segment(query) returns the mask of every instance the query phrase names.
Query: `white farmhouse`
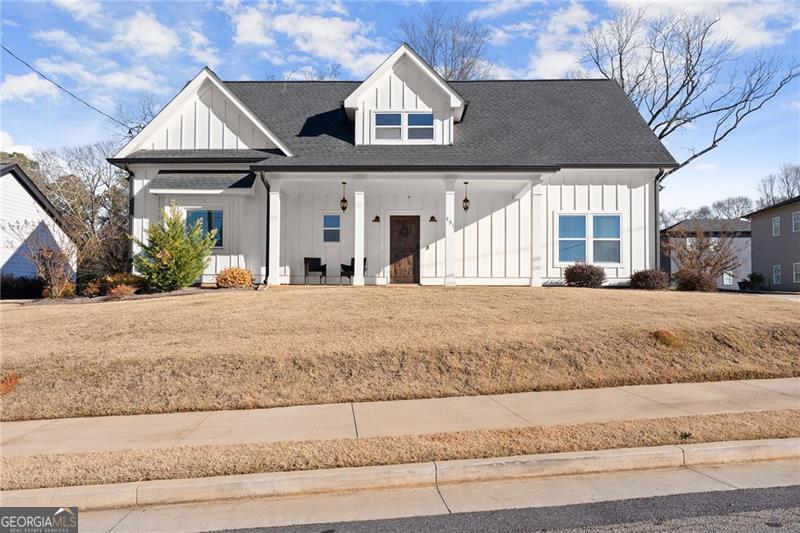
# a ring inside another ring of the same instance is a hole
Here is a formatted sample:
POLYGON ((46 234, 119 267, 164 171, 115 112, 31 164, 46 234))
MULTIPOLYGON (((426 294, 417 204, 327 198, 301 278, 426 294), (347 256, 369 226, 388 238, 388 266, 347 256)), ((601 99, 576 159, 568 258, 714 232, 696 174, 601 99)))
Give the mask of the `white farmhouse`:
POLYGON ((142 132, 109 161, 131 173, 132 233, 143 240, 148 224, 156 223, 162 210, 174 201, 190 220, 218 230, 217 244, 203 280, 209 281, 225 266, 250 268, 258 282, 279 284, 306 283, 307 264, 312 275, 325 264, 326 283, 340 283, 343 272, 353 284, 419 283, 425 285, 537 285, 561 282, 563 268, 578 261, 604 266, 610 283, 625 283, 633 271, 656 267, 658 243, 658 177, 677 164, 613 80, 559 80, 446 82, 407 45, 402 45, 363 82, 223 82, 208 68, 203 69, 142 132))
POLYGON ((74 275, 77 260, 75 246, 63 230, 63 222, 57 210, 25 172, 17 164, 1 164, 0 173, 0 273, 17 277, 37 278, 36 269, 26 256, 30 245, 46 245, 59 247, 71 257, 72 274, 74 275))

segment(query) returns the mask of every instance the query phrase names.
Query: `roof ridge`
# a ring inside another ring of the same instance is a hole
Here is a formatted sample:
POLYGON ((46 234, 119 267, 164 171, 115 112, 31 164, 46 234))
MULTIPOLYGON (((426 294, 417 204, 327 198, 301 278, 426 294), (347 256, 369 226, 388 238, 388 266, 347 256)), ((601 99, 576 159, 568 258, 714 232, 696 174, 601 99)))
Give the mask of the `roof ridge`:
MULTIPOLYGON (((496 79, 474 80, 451 80, 446 83, 509 83, 526 82, 530 83, 535 82, 608 82, 615 81, 607 78, 542 78, 538 79, 496 79)), ((363 83, 365 80, 222 80, 225 84, 232 83, 238 83, 291 84, 344 83, 363 83)))

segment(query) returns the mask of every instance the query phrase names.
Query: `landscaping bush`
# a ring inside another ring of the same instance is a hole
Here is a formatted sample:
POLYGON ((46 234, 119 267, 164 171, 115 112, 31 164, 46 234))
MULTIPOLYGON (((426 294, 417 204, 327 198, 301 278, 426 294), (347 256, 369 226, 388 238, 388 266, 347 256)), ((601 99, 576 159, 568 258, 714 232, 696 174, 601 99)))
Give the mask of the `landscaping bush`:
POLYGON ((45 287, 42 291, 42 298, 71 298, 75 296, 75 284, 71 282, 67 281, 61 285, 61 289, 57 291, 49 287, 45 287))
POLYGON ((92 280, 84 284, 81 293, 85 296, 92 297, 105 295, 113 288, 120 285, 128 285, 134 287, 139 292, 147 289, 148 285, 147 279, 141 276, 129 273, 116 273, 92 280))
POLYGON ((135 269, 145 277, 151 287, 159 291, 170 291, 188 286, 201 277, 206 266, 215 240, 216 230, 205 233, 200 220, 191 228, 186 228, 185 219, 174 203, 162 215, 161 224, 149 224, 147 231, 147 245, 135 237, 134 240, 143 250, 133 258, 135 269))
POLYGON ((5 298, 41 298, 44 286, 43 281, 39 278, 16 276, 9 274, 3 274, 0 277, 0 297, 5 298))
POLYGON ((598 266, 581 263, 576 263, 569 266, 564 269, 564 277, 568 286, 575 287, 597 288, 601 287, 605 279, 605 272, 603 268, 598 266))
POLYGON ((717 290, 716 283, 716 278, 709 273, 695 270, 680 270, 675 274, 676 286, 679 291, 689 291, 712 292, 717 290))
POLYGON ((82 284, 81 295, 88 297, 93 297, 101 295, 101 280, 95 279, 82 284))
POLYGON ((766 283, 766 279, 764 275, 757 272, 753 272, 748 275, 746 280, 747 282, 747 288, 750 290, 756 291, 762 288, 766 283))
POLYGON ((251 288, 253 283, 253 277, 251 272, 247 269, 236 267, 232 267, 223 270, 218 273, 216 277, 217 286, 220 288, 251 288))
POLYGON ((137 289, 136 287, 126 284, 119 284, 110 288, 106 293, 107 299, 114 300, 122 299, 128 296, 130 296, 136 293, 137 289))
POLYGON ((630 287, 634 289, 649 290, 664 290, 670 288, 671 282, 669 275, 663 271, 651 269, 634 272, 630 280, 630 287))

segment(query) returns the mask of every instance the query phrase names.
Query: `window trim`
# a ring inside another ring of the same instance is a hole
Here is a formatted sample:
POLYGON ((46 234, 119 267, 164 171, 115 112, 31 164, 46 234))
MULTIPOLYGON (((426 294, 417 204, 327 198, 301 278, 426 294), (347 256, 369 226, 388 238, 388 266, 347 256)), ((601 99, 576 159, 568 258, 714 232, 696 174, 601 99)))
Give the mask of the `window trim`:
POLYGON ((778 264, 772 266, 772 285, 782 285, 782 265, 778 264))
POLYGON ((732 286, 734 281, 733 276, 733 272, 729 271, 725 272, 723 272, 722 278, 722 282, 723 286, 732 286))
POLYGON ((792 212, 791 216, 792 224, 792 231, 793 233, 800 232, 800 211, 794 211, 796 212, 792 212))
POLYGON ((793 277, 793 282, 797 284, 800 284, 800 262, 797 262, 792 264, 793 277))
POLYGON ((780 216, 775 216, 773 217, 772 218, 772 237, 776 237, 780 236, 781 232, 780 216), (777 221, 777 226, 776 224, 777 221))
POLYGON ((371 111, 370 120, 371 140, 371 144, 380 145, 406 144, 417 145, 428 145, 437 143, 436 115, 434 111, 416 110, 400 110, 376 109, 371 111), (399 126, 378 126, 376 123, 376 117, 380 114, 399 114, 401 118, 401 135, 400 139, 378 139, 375 132, 380 129, 387 129, 396 128, 399 126), (431 115, 433 119, 433 126, 408 126, 408 116, 413 114, 420 114, 431 115), (434 136, 430 139, 408 139, 408 133, 409 129, 431 129, 434 136))
POLYGON ((331 209, 327 210, 321 210, 318 217, 319 225, 319 241, 321 246, 341 246, 343 229, 343 216, 341 211, 331 209), (331 230, 334 229, 339 229, 339 241, 324 241, 324 231, 327 229, 331 230), (337 228, 325 226, 325 215, 335 215, 339 217, 339 227, 337 228))
MULTIPOLYGON (((554 217, 553 226, 553 241, 555 244, 553 247, 553 267, 558 268, 563 268, 575 263, 560 261, 559 254, 559 241, 563 239, 559 238, 560 216, 565 215, 584 216, 586 227, 586 257, 585 264, 592 264, 608 268, 625 268, 624 260, 626 247, 624 230, 625 226, 625 220, 624 213, 618 211, 598 212, 580 212, 556 211, 552 213, 554 217), (594 221, 594 216, 616 216, 619 218, 620 230, 620 238, 600 238, 596 239, 593 237, 594 221), (594 261, 594 240, 603 241, 619 241, 620 245, 620 255, 619 262, 600 262, 594 261)), ((564 238, 564 240, 580 240, 582 239, 564 238)))
POLYGON ((588 264, 590 255, 589 248, 588 220, 589 216, 583 213, 558 213, 556 218, 557 222, 555 226, 555 237, 556 247, 555 245, 556 263, 563 265, 575 264, 575 261, 568 262, 560 260, 560 243, 562 240, 569 241, 584 242, 584 252, 585 256, 583 262, 588 264), (560 216, 580 216, 584 217, 584 238, 574 237, 560 237, 560 216))
POLYGON ((225 205, 210 204, 209 205, 191 206, 183 206, 184 216, 184 225, 188 228, 188 221, 190 212, 203 211, 207 212, 214 211, 218 211, 222 213, 222 229, 221 244, 212 247, 212 251, 225 251, 228 239, 226 236, 226 224, 227 212, 225 205))

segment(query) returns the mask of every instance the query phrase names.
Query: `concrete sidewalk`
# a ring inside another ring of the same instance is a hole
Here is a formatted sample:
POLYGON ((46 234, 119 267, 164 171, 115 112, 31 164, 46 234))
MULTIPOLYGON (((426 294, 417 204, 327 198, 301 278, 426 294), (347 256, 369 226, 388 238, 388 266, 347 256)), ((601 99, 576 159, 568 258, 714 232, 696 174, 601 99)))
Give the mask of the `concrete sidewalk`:
POLYGON ((3 456, 11 456, 168 447, 191 445, 210 445, 383 436, 531 426, 571 424, 604 421, 644 419, 702 414, 800 408, 800 378, 635 386, 612 388, 398 401, 335 404, 264 409, 62 419, 0 423, 0 435, 3 456))

